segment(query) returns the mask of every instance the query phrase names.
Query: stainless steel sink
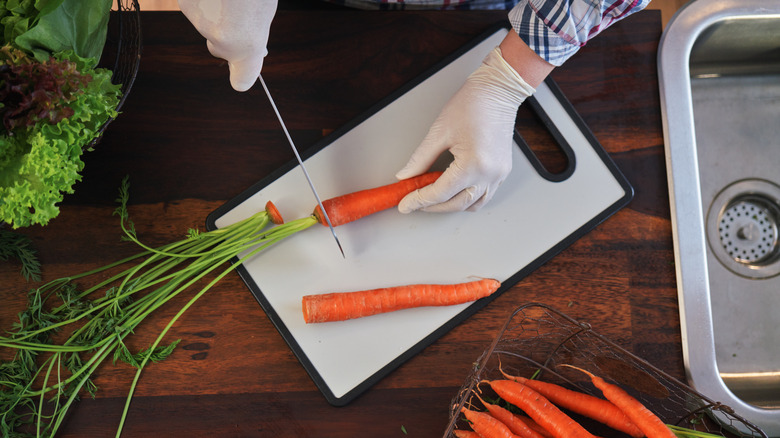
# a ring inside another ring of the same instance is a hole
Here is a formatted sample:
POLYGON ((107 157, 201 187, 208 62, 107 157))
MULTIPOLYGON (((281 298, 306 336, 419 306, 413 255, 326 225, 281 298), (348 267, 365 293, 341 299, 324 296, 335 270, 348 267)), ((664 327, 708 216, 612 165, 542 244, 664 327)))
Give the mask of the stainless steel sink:
POLYGON ((682 331, 684 358, 689 383, 703 394, 730 406, 773 437, 780 437, 780 45, 780 0, 693 0, 679 11, 665 29, 659 50, 659 74, 682 331))

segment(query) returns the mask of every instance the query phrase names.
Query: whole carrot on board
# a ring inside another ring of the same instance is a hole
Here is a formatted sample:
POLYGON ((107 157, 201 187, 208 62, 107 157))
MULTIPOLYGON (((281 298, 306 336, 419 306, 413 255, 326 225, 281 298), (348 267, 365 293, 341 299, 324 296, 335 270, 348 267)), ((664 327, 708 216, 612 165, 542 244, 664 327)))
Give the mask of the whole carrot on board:
POLYGON ((488 412, 492 416, 503 423, 515 434, 523 438, 544 438, 544 436, 533 429, 524 421, 519 418, 519 416, 504 408, 498 405, 484 401, 479 395, 476 395, 488 412))
POLYGON ((503 423, 497 419, 486 413, 468 409, 464 407, 461 410, 466 418, 470 423, 473 430, 482 438, 521 438, 516 435, 503 423))
MULTIPOLYGON (((334 227, 351 222, 371 214, 397 206, 404 197, 413 191, 433 183, 443 172, 429 172, 418 176, 402 180, 395 183, 350 193, 325 200, 321 203, 327 213, 331 223, 334 227)), ((321 224, 328 225, 319 205, 314 209, 314 215, 321 224)))
POLYGON ((507 374, 502 370, 502 374, 508 379, 516 381, 534 389, 554 404, 597 421, 619 431, 626 433, 635 438, 642 438, 644 434, 622 410, 609 401, 581 392, 568 389, 556 384, 507 374))
POLYGON ((584 373, 589 376, 594 386, 602 391, 603 395, 625 413, 648 438, 675 438, 676 436, 663 421, 636 399, 618 386, 607 382, 603 379, 586 370, 567 364, 560 365, 568 367, 584 373))
POLYGON ((340 321, 416 307, 435 306, 446 306, 471 302, 490 295, 500 287, 501 283, 493 279, 482 279, 476 281, 454 284, 418 284, 351 292, 343 292, 307 295, 302 298, 302 306, 304 321, 310 323, 340 321))
POLYGON ((533 389, 518 382, 506 379, 486 381, 493 390, 503 399, 521 409, 556 438, 596 438, 574 420, 559 409, 555 405, 533 389))

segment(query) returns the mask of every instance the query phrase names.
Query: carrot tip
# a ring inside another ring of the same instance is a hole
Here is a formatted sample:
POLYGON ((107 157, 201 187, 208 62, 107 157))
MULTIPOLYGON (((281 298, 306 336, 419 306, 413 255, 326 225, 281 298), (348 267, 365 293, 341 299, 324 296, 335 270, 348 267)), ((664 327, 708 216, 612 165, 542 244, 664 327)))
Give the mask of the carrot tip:
POLYGON ((597 376, 592 373, 582 368, 569 364, 560 364, 557 366, 561 367, 565 367, 573 369, 583 373, 587 375, 592 378, 597 376))
POLYGON ((275 224, 279 225, 284 223, 284 220, 281 215, 276 206, 270 201, 268 201, 265 206, 265 210, 269 216, 270 220, 275 224))

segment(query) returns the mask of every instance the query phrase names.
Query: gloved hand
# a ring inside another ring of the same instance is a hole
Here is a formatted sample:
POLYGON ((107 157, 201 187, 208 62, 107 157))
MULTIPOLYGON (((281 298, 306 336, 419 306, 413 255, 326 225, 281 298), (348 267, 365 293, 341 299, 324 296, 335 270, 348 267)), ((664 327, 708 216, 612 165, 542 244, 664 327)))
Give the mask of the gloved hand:
POLYGON ((398 208, 402 214, 420 209, 429 212, 476 211, 490 200, 511 170, 513 137, 517 112, 523 101, 536 91, 503 59, 500 48, 496 47, 483 61, 481 66, 467 78, 464 84, 445 106, 422 142, 414 152, 405 167, 395 175, 399 180, 425 173, 444 151, 449 150, 455 159, 436 182, 409 194, 401 201, 398 208))
POLYGON ((180 9, 202 36, 207 39, 207 47, 212 55, 226 60, 229 66, 231 86, 238 91, 246 91, 254 84, 261 72, 264 58, 267 54, 267 45, 271 23, 277 8, 277 0, 178 0, 180 9))

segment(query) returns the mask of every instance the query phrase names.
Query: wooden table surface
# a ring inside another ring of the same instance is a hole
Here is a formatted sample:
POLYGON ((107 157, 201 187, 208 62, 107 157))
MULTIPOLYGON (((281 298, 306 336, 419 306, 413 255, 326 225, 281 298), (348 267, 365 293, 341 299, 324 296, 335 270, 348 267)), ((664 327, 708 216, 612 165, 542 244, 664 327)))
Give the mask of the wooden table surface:
MULTIPOLYGON (((662 28, 659 11, 642 11, 608 29, 551 75, 636 190, 631 203, 345 407, 330 407, 237 274, 229 275, 190 309, 171 331, 169 338, 183 340, 170 359, 146 368, 131 406, 123 436, 438 437, 448 423, 448 405, 476 358, 487 347, 513 309, 526 302, 543 302, 593 325, 595 330, 677 378, 684 376, 656 67, 656 51, 662 28)), ((60 216, 46 226, 25 229, 39 251, 45 281, 85 271, 138 252, 134 245, 121 241, 114 200, 122 177, 130 176, 130 211, 140 239, 153 246, 181 239, 188 228, 204 228, 206 215, 293 158, 261 87, 239 94, 229 87, 226 64, 208 54, 204 41, 179 12, 143 12, 142 17, 144 44, 139 74, 121 115, 94 151, 86 154, 83 179, 63 204, 60 216)), ((505 12, 379 12, 280 10, 274 22, 264 74, 299 148, 306 149, 326 134, 343 125, 505 17, 505 12)), ((133 373, 129 366, 108 364, 99 371, 97 398, 79 401, 60 436, 111 436, 116 428, 133 373)), ((19 274, 18 263, 0 263, 0 327, 8 329, 23 306, 28 285, 19 274)), ((178 308, 174 303, 153 316, 136 332, 131 346, 146 347, 178 308)))

